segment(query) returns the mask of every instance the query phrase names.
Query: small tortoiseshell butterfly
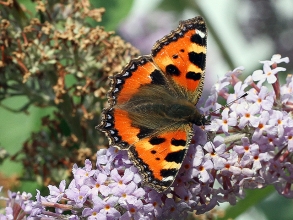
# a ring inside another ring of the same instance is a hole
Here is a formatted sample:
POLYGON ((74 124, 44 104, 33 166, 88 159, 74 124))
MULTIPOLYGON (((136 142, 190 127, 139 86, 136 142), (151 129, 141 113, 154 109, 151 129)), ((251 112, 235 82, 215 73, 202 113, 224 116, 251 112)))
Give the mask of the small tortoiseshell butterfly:
POLYGON ((123 150, 127 150, 130 158, 140 171, 144 184, 160 192, 167 190, 173 183, 183 161, 193 135, 193 123, 199 126, 206 124, 206 119, 195 107, 202 93, 205 72, 207 31, 203 17, 196 17, 191 19, 180 22, 178 28, 155 43, 150 55, 142 56, 132 60, 121 72, 112 78, 111 88, 108 95, 110 107, 103 110, 103 118, 98 128, 107 134, 110 145, 114 145, 123 150))

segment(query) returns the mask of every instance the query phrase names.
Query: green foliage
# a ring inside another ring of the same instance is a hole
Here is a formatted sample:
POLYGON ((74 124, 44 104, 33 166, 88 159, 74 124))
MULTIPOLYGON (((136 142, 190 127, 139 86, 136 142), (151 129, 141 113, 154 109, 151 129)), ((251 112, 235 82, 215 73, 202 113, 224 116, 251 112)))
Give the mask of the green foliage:
POLYGON ((236 205, 228 207, 225 211, 225 215, 224 218, 216 218, 219 219, 230 219, 228 218, 234 219, 247 211, 251 208, 254 207, 264 199, 274 192, 275 190, 273 186, 268 186, 267 188, 261 189, 255 190, 257 189, 247 191, 245 199, 238 201, 236 205))
POLYGON ((96 8, 100 8, 103 7, 106 9, 107 13, 105 13, 102 20, 99 24, 99 25, 104 26, 107 31, 116 30, 121 21, 128 15, 133 4, 133 0, 122 1, 118 0, 104 1, 106 0, 99 0, 97 1, 93 0, 91 1, 92 5, 96 8))

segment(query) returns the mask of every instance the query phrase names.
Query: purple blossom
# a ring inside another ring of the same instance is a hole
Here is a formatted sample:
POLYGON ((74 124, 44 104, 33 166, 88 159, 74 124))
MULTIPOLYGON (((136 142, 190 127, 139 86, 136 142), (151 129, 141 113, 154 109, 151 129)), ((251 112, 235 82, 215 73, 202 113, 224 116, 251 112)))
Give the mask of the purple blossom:
POLYGON ((278 64, 283 62, 288 63, 289 63, 289 59, 288 57, 282 58, 280 54, 277 54, 273 55, 270 61, 261 61, 259 62, 264 64, 266 63, 270 65, 271 66, 274 64, 278 64))
POLYGON ((90 160, 86 159, 85 162, 85 167, 83 168, 77 168, 73 170, 74 175, 79 177, 77 179, 76 177, 77 184, 81 185, 83 184, 85 180, 94 175, 96 171, 94 170, 92 170, 92 164, 90 160))
POLYGON ((233 149, 236 153, 240 155, 243 154, 250 154, 256 150, 258 151, 259 148, 258 145, 251 145, 251 144, 248 138, 246 137, 244 137, 241 139, 242 145, 235 145, 233 148, 233 149))
POLYGON ((95 175, 95 178, 91 178, 86 181, 85 180, 85 184, 89 185, 91 189, 91 196, 99 196, 99 192, 100 193, 105 196, 109 195, 110 193, 110 188, 106 185, 105 185, 108 178, 106 174, 97 172, 95 175))
POLYGON ((268 91, 267 87, 262 86, 260 89, 260 91, 258 92, 254 89, 249 91, 249 95, 245 98, 249 101, 250 101, 256 105, 260 108, 264 110, 271 110, 273 105, 274 100, 274 96, 273 96, 268 93, 268 91))
POLYGON ((293 123, 292 119, 291 114, 290 114, 286 112, 273 111, 274 118, 270 119, 269 124, 276 125, 278 129, 278 132, 279 136, 283 136, 284 132, 284 129, 288 128, 292 128, 293 127, 293 123))
POLYGON ((269 63, 265 62, 263 68, 263 72, 262 70, 258 70, 254 71, 252 75, 252 79, 255 81, 259 81, 263 82, 267 80, 268 83, 272 84, 276 82, 277 80, 276 74, 281 71, 285 71, 287 69, 280 67, 279 67, 272 69, 271 68, 269 64, 269 63))
POLYGON ((66 184, 65 180, 62 180, 59 185, 59 188, 58 188, 55 186, 50 185, 48 186, 50 193, 50 194, 47 198, 48 201, 53 202, 55 203, 60 201, 64 195, 64 191, 65 191, 66 184))
POLYGON ((224 133, 228 133, 228 127, 231 126, 235 126, 237 124, 237 120, 235 112, 232 112, 229 116, 229 110, 230 109, 226 108, 222 111, 222 119, 215 119, 219 127, 218 126, 217 131, 220 127, 222 129, 224 133))
POLYGON ((163 201, 161 199, 162 195, 154 190, 150 190, 147 194, 146 196, 146 200, 148 204, 152 205, 153 209, 153 217, 157 218, 161 216, 162 212, 163 201))
POLYGON ((269 134, 275 135, 277 133, 277 129, 273 126, 269 124, 270 114, 270 113, 266 111, 262 111, 259 118, 259 122, 258 126, 253 134, 253 138, 259 139, 264 133, 269 134))
POLYGON ((257 127, 259 123, 258 117, 255 116, 259 113, 259 108, 255 105, 249 105, 251 106, 245 105, 239 105, 237 109, 237 115, 241 115, 240 120, 238 125, 240 128, 244 128, 246 125, 250 125, 254 127, 257 127))
POLYGON ((201 165, 197 167, 198 168, 194 170, 193 175, 198 177, 201 182, 205 183, 209 181, 212 181, 213 178, 210 173, 209 170, 213 169, 213 165, 212 161, 208 159, 209 160, 204 161, 201 165))
POLYGON ((65 190, 65 193, 67 197, 75 202, 77 207, 82 207, 82 206, 86 200, 89 195, 90 189, 90 187, 86 185, 83 185, 80 187, 75 184, 75 178, 70 185, 68 189, 65 190))
POLYGON ((197 203, 199 198, 194 197, 194 194, 195 192, 191 190, 187 189, 184 187, 178 187, 176 191, 176 192, 179 197, 183 201, 190 206, 192 206, 192 205, 197 203))
POLYGON ((126 203, 133 204, 140 198, 143 198, 145 192, 143 189, 139 188, 137 188, 137 185, 133 182, 129 183, 129 184, 118 187, 113 188, 112 191, 113 195, 117 196, 119 199, 118 203, 122 204, 126 203))
POLYGON ((232 152, 229 156, 225 162, 224 166, 221 170, 221 174, 224 176, 230 176, 231 174, 238 175, 241 173, 241 169, 236 162, 237 162, 238 158, 238 156, 236 152, 232 152))
POLYGON ((167 198, 163 207, 163 209, 162 213, 165 218, 165 219, 171 216, 172 216, 173 219, 177 219, 182 218, 187 215, 187 213, 183 211, 187 211, 188 210, 188 206, 185 202, 181 202, 177 204, 174 200, 175 199, 167 198))
POLYGON ((111 218, 114 219, 121 216, 120 215, 119 211, 114 207, 116 206, 118 201, 118 197, 112 196, 112 197, 104 199, 104 200, 99 197, 94 197, 93 200, 94 204, 97 209, 99 209, 99 213, 100 213, 103 215, 111 218))
POLYGON ((122 205, 127 211, 122 215, 120 219, 122 220, 135 219, 133 220, 145 219, 149 219, 145 214, 144 210, 143 203, 141 200, 137 200, 136 202, 132 204, 126 203, 122 205))
POLYGON ((226 151, 226 147, 224 143, 223 142, 223 138, 220 137, 220 136, 216 136, 212 144, 212 142, 207 142, 204 147, 204 148, 207 152, 205 155, 205 157, 208 161, 210 158, 213 162, 213 168, 217 170, 219 170, 223 168, 227 158, 229 155, 226 151))
POLYGON ((133 179, 134 175, 134 173, 129 169, 125 169, 124 174, 122 176, 119 174, 117 169, 113 169, 111 172, 111 179, 114 181, 108 185, 112 188, 117 187, 122 187, 129 183, 133 179))

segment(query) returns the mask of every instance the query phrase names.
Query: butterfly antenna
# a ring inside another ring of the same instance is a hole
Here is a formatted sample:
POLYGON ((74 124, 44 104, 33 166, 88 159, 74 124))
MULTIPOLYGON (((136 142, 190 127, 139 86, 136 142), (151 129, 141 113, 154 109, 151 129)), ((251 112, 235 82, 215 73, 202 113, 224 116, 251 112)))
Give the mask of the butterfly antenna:
POLYGON ((244 94, 236 99, 225 105, 211 112, 210 111, 210 115, 215 112, 221 109, 223 109, 231 105, 240 99, 245 97, 249 94, 248 93, 244 93, 244 94))

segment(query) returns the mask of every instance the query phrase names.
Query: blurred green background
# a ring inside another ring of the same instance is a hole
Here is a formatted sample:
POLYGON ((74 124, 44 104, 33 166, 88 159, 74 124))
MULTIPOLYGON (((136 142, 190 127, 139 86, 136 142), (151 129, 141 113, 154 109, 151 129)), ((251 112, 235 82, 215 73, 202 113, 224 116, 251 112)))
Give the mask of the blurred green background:
MULTIPOLYGON (((92 4, 96 7, 105 7, 106 12, 101 23, 107 31, 114 30, 125 39, 141 50, 141 54, 148 54, 154 42, 168 33, 178 25, 178 21, 201 15, 206 19, 209 31, 206 78, 204 95, 208 96, 208 90, 214 83, 218 77, 239 66, 244 66, 246 76, 262 66, 257 61, 270 59, 273 54, 278 54, 292 58, 293 46, 293 0, 266 0, 262 1, 250 0, 200 0, 196 1, 186 0, 181 1, 171 0, 126 1, 112 0, 108 1, 102 0, 91 0, 92 4)), ((277 194, 272 186, 265 189, 249 191, 246 198, 233 207, 223 204, 222 209, 227 208, 228 216, 241 220, 254 220, 293 219, 293 202, 277 194)), ((28 113, 14 113, 0 107, 0 146, 7 150, 11 154, 16 153, 33 131, 37 131, 40 127, 42 117, 51 113, 53 109, 43 109, 35 107, 30 107, 28 113)), ((0 166, 1 172, 6 175, 20 174, 23 168, 21 164, 7 161, 0 166)), ((19 98, 8 98, 0 103, 15 109, 19 108, 27 100, 19 98)), ((37 185, 30 182, 22 181, 19 190, 35 192, 37 185)), ((34 3, 28 0, 18 1, 26 6, 30 11, 35 12, 34 3)), ((292 63, 286 66, 288 74, 292 71, 292 63)))

